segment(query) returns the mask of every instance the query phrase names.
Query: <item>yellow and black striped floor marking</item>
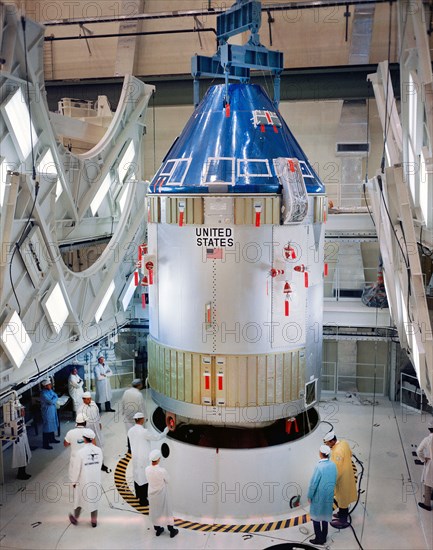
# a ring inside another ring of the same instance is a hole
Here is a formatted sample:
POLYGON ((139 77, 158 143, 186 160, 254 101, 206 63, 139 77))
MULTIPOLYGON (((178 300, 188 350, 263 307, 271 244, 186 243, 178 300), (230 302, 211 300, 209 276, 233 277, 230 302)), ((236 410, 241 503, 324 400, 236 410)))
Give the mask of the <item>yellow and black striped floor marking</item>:
MULTIPOLYGON (((242 533, 258 533, 288 528, 301 525, 310 521, 309 513, 287 519, 256 524, 207 524, 183 520, 179 518, 175 518, 175 526, 201 532, 242 533)), ((127 467, 131 459, 131 454, 127 453, 118 463, 115 469, 114 478, 116 487, 119 493, 128 504, 144 515, 148 515, 149 511, 149 506, 140 506, 138 500, 130 489, 126 479, 126 473, 127 467)))

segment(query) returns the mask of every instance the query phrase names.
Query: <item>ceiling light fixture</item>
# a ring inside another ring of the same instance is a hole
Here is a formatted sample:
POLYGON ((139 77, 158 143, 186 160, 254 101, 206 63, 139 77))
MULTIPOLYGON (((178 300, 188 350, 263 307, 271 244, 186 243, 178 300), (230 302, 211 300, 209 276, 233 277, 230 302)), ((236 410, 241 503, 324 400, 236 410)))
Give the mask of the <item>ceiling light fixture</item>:
POLYGON ((32 343, 24 326, 17 312, 14 311, 8 315, 0 330, 0 339, 2 346, 13 365, 18 368, 22 365, 32 345, 32 343))

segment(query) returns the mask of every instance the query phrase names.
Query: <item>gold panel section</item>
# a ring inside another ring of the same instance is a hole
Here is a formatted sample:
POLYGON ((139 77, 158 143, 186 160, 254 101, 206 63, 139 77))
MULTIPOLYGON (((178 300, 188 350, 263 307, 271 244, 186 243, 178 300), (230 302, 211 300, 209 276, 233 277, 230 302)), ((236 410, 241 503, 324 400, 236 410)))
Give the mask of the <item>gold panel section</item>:
POLYGON ((168 396, 171 396, 171 387, 170 383, 171 367, 170 359, 171 357, 170 348, 163 348, 164 363, 160 366, 164 369, 164 380, 163 393, 168 396))
POLYGON ((238 389, 238 406, 244 407, 248 405, 247 392, 247 387, 248 373, 247 364, 248 356, 239 356, 238 359, 238 368, 239 366, 237 383, 238 389))
POLYGON ((198 404, 201 403, 201 390, 200 386, 201 376, 201 358, 200 354, 193 353, 191 354, 192 360, 192 403, 198 404))
POLYGON ((167 223, 174 224, 178 223, 177 214, 178 214, 177 207, 177 200, 174 196, 169 198, 170 208, 170 216, 167 216, 167 223))
POLYGON ((237 386, 238 372, 237 356, 228 356, 227 359, 227 391, 226 393, 227 397, 227 401, 226 405, 229 407, 235 407, 238 401, 238 390, 237 386))
POLYGON ((177 398, 181 401, 185 401, 185 393, 184 389, 185 373, 184 358, 185 354, 182 352, 178 352, 177 357, 178 358, 177 371, 178 384, 177 387, 177 398))
POLYGON ((291 402, 299 399, 305 385, 306 354, 304 348, 282 353, 275 353, 263 355, 207 355, 168 348, 156 342, 153 338, 149 337, 148 342, 149 370, 149 383, 155 391, 177 400, 198 405, 202 404, 221 405, 221 400, 225 401, 225 407, 261 406, 291 402), (223 372, 222 389, 219 390, 218 373, 223 372), (224 367, 218 368, 217 359, 224 367))
POLYGON ((262 355, 257 357, 257 380, 256 385, 257 383, 256 397, 258 406, 266 404, 266 356, 262 355))
POLYGON ((175 350, 171 350, 170 359, 170 390, 171 390, 169 395, 174 399, 178 399, 177 389, 178 387, 178 374, 177 369, 178 365, 177 358, 177 353, 175 350))
POLYGON ((194 208, 193 206, 194 202, 194 198, 190 197, 186 199, 185 224, 193 224, 194 222, 194 208))
POLYGON ((266 224, 272 224, 274 223, 273 218, 273 200, 275 200, 271 197, 269 197, 264 199, 264 210, 263 223, 266 224))
POLYGON ((268 355, 266 358, 266 404, 271 404, 275 403, 275 355, 268 355))
POLYGON ((184 355, 184 401, 191 404, 193 399, 192 394, 192 354, 186 352, 184 355))
MULTIPOLYGON (((150 221, 153 223, 160 223, 179 224, 179 202, 184 203, 184 225, 202 225, 204 222, 204 202, 203 197, 184 197, 160 196, 149 196, 150 214, 150 221), (161 212, 165 212, 164 217, 161 212)), ((266 197, 257 197, 254 199, 250 197, 231 197, 234 201, 234 217, 236 225, 253 225, 255 222, 255 213, 254 204, 261 204, 262 209, 261 214, 261 224, 280 225, 280 196, 266 197)))
POLYGON ((284 379, 283 394, 283 398, 285 402, 290 401, 292 395, 292 379, 291 374, 292 370, 292 353, 283 353, 283 370, 284 374, 283 375, 284 379))
POLYGON ((245 385, 247 389, 247 404, 249 405, 252 403, 257 403, 258 398, 257 395, 257 356, 247 356, 247 376, 245 385))
POLYGON ((199 197, 197 197, 193 199, 193 223, 196 225, 202 225, 204 222, 204 203, 203 198, 199 197))
POLYGON ((157 201, 160 206, 160 216, 157 221, 162 221, 166 223, 168 223, 171 219, 171 209, 172 211, 171 204, 171 198, 169 197, 164 197, 158 198, 157 196, 157 201), (164 216, 163 214, 164 211, 164 216))

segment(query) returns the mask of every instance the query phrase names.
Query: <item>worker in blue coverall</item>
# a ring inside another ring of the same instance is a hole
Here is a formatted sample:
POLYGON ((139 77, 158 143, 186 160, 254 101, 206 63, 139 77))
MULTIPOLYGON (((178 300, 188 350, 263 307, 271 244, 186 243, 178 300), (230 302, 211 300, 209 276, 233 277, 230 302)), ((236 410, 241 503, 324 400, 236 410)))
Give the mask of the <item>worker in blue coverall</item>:
POLYGON ((337 477, 337 467, 330 459, 330 448, 325 445, 321 445, 319 451, 320 459, 315 469, 311 479, 307 495, 310 505, 310 516, 312 520, 315 534, 315 538, 310 540, 310 544, 316 544, 320 545, 325 544, 327 538, 328 528, 328 524, 332 519, 334 493, 337 477))
POLYGON ((58 399, 57 394, 52 390, 51 379, 46 379, 41 382, 42 388, 40 397, 41 405, 41 411, 43 427, 43 449, 54 449, 49 443, 60 443, 60 441, 55 438, 55 432, 57 432, 59 428, 59 423, 56 404, 58 399))

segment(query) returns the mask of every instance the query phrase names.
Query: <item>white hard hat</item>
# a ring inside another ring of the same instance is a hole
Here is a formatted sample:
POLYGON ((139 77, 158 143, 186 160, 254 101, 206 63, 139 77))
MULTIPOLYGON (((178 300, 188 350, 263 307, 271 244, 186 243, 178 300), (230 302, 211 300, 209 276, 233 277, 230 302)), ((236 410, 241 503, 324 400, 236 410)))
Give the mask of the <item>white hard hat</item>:
POLYGON ((50 384, 51 384, 51 380, 48 378, 46 379, 44 379, 41 383, 42 386, 46 386, 50 384))
POLYGON ((331 431, 326 434, 325 435, 323 439, 324 442, 327 442, 332 440, 336 437, 334 431, 331 431))
POLYGON ((85 417, 82 413, 78 413, 76 417, 76 424, 81 424, 86 422, 86 418, 85 417))
POLYGON ((82 398, 91 398, 91 393, 87 391, 82 394, 82 398))
POLYGON ((149 455, 149 459, 151 462, 155 462, 161 458, 162 457, 161 452, 159 449, 155 449, 151 451, 149 455))
POLYGON ((95 437, 95 433, 93 430, 86 428, 85 430, 84 428, 82 435, 87 439, 93 440, 95 437))
POLYGON ((140 419, 145 418, 144 414, 142 412, 138 412, 134 414, 133 418, 136 420, 140 419))
POLYGON ((324 455, 328 456, 330 454, 331 450, 327 445, 321 445, 319 451, 324 455))

